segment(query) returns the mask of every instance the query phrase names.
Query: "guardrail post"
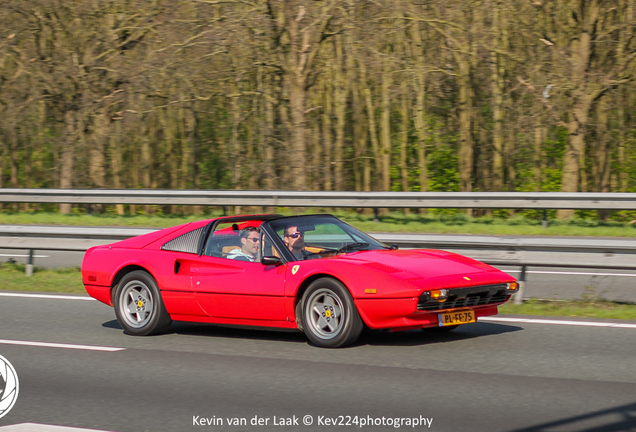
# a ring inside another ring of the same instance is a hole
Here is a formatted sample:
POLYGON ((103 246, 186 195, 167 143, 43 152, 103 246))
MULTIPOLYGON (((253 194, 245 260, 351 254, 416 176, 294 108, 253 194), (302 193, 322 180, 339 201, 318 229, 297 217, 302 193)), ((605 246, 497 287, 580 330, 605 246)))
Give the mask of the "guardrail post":
POLYGON ((523 298, 525 285, 526 275, 526 265, 522 266, 522 267, 520 276, 518 280, 519 286, 518 291, 514 296, 514 304, 522 304, 523 302, 523 298))
POLYGON ((33 267, 34 269, 33 262, 34 249, 29 249, 29 254, 28 258, 25 272, 27 277, 29 277, 33 275, 33 267))
POLYGON ((374 214, 374 222, 379 222, 379 209, 377 208, 373 208, 374 214))
POLYGON ((543 209, 542 214, 542 227, 544 228, 548 228, 547 210, 548 209, 543 209))

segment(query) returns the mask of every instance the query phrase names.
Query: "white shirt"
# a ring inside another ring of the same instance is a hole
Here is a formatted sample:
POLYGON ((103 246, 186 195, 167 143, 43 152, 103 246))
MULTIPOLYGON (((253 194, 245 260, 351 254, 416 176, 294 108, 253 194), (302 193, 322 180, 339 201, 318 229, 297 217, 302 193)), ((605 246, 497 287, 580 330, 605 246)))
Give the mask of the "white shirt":
POLYGON ((244 253, 241 249, 233 249, 227 256, 228 259, 239 259, 243 261, 247 261, 254 262, 255 258, 253 255, 244 253))

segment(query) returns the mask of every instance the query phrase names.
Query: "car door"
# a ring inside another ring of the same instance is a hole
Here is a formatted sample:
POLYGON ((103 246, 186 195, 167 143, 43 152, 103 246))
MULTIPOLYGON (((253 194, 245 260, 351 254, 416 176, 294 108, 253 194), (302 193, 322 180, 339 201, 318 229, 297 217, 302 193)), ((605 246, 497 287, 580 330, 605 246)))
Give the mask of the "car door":
MULTIPOLYGON (((252 320, 287 321, 284 304, 284 290, 286 266, 264 265, 259 262, 252 262, 229 259, 224 251, 229 247, 224 245, 232 240, 224 240, 212 233, 208 242, 210 246, 213 240, 218 250, 208 246, 200 257, 197 264, 193 267, 192 286, 197 300, 204 310, 213 317, 231 319, 252 320)), ((261 243, 266 235, 262 234, 261 243)), ((231 234, 225 236, 231 239, 231 234)))

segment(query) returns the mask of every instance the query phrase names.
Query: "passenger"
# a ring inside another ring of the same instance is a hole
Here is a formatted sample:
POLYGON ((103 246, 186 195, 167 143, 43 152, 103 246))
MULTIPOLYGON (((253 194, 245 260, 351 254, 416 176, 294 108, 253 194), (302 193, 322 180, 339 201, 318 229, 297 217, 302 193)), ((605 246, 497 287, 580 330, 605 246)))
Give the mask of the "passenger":
POLYGON ((260 246, 260 241, 259 228, 250 226, 240 230, 239 237, 241 244, 241 249, 234 249, 228 254, 227 258, 237 260, 254 262, 258 253, 260 246))

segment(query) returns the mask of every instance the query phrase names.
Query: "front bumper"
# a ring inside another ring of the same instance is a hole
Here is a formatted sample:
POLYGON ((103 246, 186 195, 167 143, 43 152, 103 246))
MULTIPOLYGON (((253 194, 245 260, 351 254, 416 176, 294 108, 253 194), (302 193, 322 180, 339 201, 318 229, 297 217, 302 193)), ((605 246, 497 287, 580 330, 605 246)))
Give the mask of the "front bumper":
MULTIPOLYGON (((374 329, 389 329, 393 331, 398 331, 439 326, 438 314, 443 310, 429 311, 423 311, 417 310, 418 301, 417 297, 402 299, 357 299, 355 302, 362 319, 369 328, 374 329)), ((468 307, 446 308, 442 312, 449 312, 455 310, 473 310, 476 318, 494 315, 498 313, 497 306, 509 298, 507 295, 507 298, 495 304, 468 307)))

